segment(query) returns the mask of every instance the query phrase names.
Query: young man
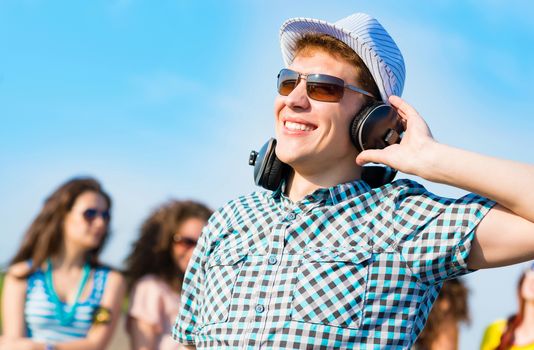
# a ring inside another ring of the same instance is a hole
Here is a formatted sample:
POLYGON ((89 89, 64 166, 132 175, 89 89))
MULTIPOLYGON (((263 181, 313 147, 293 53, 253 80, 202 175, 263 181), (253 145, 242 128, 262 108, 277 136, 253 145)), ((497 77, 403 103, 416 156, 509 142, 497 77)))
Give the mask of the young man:
POLYGON ((365 14, 355 14, 332 24, 317 20, 299 18, 287 21, 281 28, 281 46, 287 68, 280 71, 275 113, 278 159, 290 165, 292 172, 274 193, 258 192, 230 202, 213 215, 199 242, 184 282, 182 311, 177 320, 174 336, 179 342, 202 349, 409 349, 422 328, 443 281, 476 269, 510 264, 534 258, 534 167, 482 156, 436 143, 423 119, 400 97, 404 81, 404 65, 402 55, 391 37, 376 20, 365 14), (351 143, 348 132, 351 121, 363 106, 380 99, 396 108, 405 128, 402 142, 379 150, 357 151, 351 143), (400 180, 373 190, 361 178, 361 165, 374 161, 432 181, 456 186, 475 193, 457 200, 435 196, 413 181, 400 180))

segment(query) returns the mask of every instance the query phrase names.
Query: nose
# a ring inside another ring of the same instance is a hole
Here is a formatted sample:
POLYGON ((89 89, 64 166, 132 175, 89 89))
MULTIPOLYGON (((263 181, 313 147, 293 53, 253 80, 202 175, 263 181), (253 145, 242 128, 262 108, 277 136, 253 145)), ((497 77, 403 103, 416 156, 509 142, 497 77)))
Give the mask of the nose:
POLYGON ((108 223, 102 216, 103 215, 97 215, 92 222, 92 225, 98 228, 103 228, 107 227, 108 223))
POLYGON ((307 96, 306 85, 306 79, 300 78, 298 83, 296 87, 292 90, 290 94, 286 96, 285 100, 285 104, 289 107, 293 109, 307 109, 310 105, 309 97, 307 96))

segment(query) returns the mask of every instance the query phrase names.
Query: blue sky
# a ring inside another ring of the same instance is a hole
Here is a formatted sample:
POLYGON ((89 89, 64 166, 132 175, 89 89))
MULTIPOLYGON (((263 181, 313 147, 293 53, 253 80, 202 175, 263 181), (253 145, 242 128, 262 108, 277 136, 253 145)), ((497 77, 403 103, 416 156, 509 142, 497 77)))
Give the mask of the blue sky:
MULTIPOLYGON (((531 109, 534 53, 534 5, 527 1, 323 1, 179 1, 101 0, 87 1, 0 0, 0 223, 0 263, 4 263, 12 256, 25 230, 44 199, 58 184, 75 175, 93 175, 100 179, 114 198, 114 235, 103 256, 106 261, 120 266, 141 222, 151 209, 168 198, 197 198, 216 208, 235 196, 254 190, 251 168, 246 164, 249 151, 260 146, 273 134, 272 102, 275 96, 275 76, 282 65, 277 32, 284 20, 293 17, 311 17, 334 21, 354 12, 367 12, 378 18, 394 37, 403 52, 408 70, 404 96, 426 118, 437 140, 482 153, 533 163, 531 140, 534 127, 531 109)), ((462 349, 476 349, 484 325, 497 317, 506 317, 515 307, 514 292, 519 266, 475 273, 466 279, 471 289, 473 324, 462 333, 462 349)), ((445 196, 461 196, 462 190, 423 182, 430 190, 445 196)))

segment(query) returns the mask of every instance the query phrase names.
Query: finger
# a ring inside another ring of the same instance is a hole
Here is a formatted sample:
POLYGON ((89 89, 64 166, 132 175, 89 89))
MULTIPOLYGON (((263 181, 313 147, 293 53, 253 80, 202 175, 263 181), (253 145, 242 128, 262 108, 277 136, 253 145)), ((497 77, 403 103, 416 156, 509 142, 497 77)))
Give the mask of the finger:
POLYGON ((360 166, 362 166, 368 163, 377 163, 386 164, 386 155, 384 151, 382 150, 368 150, 361 152, 356 158, 356 163, 360 166))
POLYGON ((413 116, 417 116, 419 115, 417 111, 410 105, 404 100, 397 96, 393 95, 389 97, 389 103, 396 108, 398 113, 401 118, 408 120, 413 116))

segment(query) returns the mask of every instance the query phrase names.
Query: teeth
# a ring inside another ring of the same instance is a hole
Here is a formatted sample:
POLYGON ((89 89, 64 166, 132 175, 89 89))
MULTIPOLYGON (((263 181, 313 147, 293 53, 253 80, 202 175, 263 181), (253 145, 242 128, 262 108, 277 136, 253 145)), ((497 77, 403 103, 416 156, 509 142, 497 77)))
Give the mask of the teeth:
POLYGON ((311 126, 303 124, 287 121, 285 123, 286 128, 290 129, 288 130, 303 131, 312 131, 314 128, 311 126))

